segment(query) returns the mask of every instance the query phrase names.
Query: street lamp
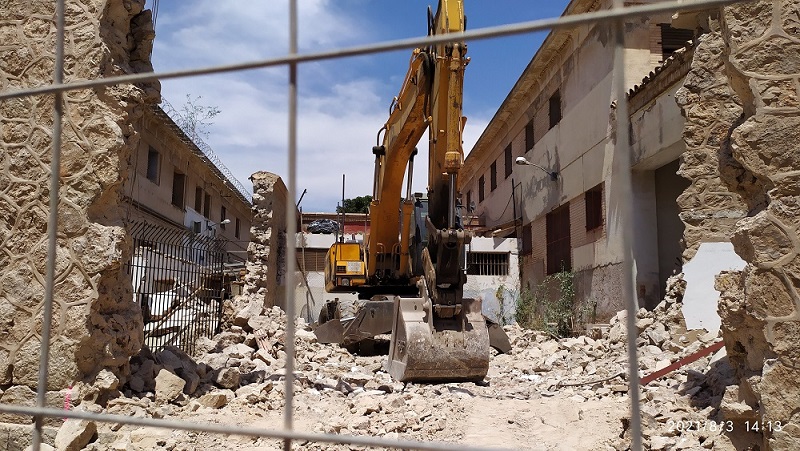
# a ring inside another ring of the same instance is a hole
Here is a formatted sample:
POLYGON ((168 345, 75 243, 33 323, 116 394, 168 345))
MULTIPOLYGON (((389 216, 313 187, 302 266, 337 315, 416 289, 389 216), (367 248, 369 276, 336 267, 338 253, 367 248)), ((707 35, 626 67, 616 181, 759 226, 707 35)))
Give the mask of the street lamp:
POLYGON ((537 164, 531 162, 524 157, 520 156, 516 158, 515 163, 518 165, 522 165, 533 166, 542 170, 547 173, 552 181, 558 181, 558 172, 554 171, 549 171, 543 167, 537 164))

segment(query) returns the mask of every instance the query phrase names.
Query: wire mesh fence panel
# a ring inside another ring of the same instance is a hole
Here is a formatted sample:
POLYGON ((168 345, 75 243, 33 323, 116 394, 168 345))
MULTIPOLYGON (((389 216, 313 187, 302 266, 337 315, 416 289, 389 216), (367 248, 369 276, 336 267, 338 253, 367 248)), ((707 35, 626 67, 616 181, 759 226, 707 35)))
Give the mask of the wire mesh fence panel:
POLYGON ((135 299, 141 306, 144 323, 145 343, 151 350, 156 351, 168 345, 176 346, 190 355, 194 354, 196 340, 201 337, 211 338, 220 328, 223 299, 229 291, 226 287, 230 281, 226 279, 224 264, 226 260, 225 241, 214 236, 198 234, 188 230, 168 228, 136 221, 131 228, 134 245, 133 254, 126 268, 131 277, 135 299))
MULTIPOLYGON (((197 338, 218 333, 221 322, 221 304, 226 295, 225 260, 224 241, 212 236, 175 229, 168 229, 144 223, 135 223, 128 229, 134 241, 133 253, 126 268, 131 278, 136 302, 140 303, 145 322, 145 341, 154 350, 173 344, 192 355, 197 338)), ((0 91, 0 100, 39 94, 55 94, 55 119, 53 129, 52 174, 59 174, 61 98, 63 92, 81 89, 233 71, 287 65, 291 67, 290 90, 296 95, 296 68, 299 63, 375 53, 452 41, 452 37, 423 37, 301 54, 293 47, 287 55, 271 59, 161 73, 140 73, 63 83, 64 0, 59 0, 55 15, 58 33, 55 53, 56 73, 54 84, 0 91)), ((424 449, 468 449, 462 445, 406 442, 370 437, 347 437, 334 434, 306 434, 292 431, 292 399, 294 324, 289 320, 287 325, 286 406, 287 421, 283 430, 269 430, 117 416, 75 411, 62 411, 44 408, 48 356, 49 328, 43 328, 39 384, 36 407, 8 404, 4 399, 0 411, 35 416, 37 423, 34 433, 33 449, 38 450, 41 442, 41 418, 46 417, 64 417, 178 429, 279 438, 290 440, 307 440, 325 443, 349 443, 353 445, 424 449)), ((550 29, 557 29, 612 21, 659 12, 674 12, 687 6, 681 1, 623 7, 621 1, 615 1, 613 8, 585 14, 468 31, 457 39, 482 39, 550 29)), ((60 177, 52 177, 50 194, 50 219, 48 223, 48 271, 46 278, 44 324, 50 324, 56 254, 57 213, 60 177)), ((309 306, 305 312, 307 316, 314 310, 310 306, 320 302, 316 295, 319 284, 318 274, 307 274, 305 284, 309 306)), ((293 204, 294 198, 296 142, 291 138, 288 148, 290 160, 288 201, 293 204)), ((472 263, 491 272, 504 272, 504 263, 491 260, 472 263)), ((708 8, 734 3, 730 0, 697 0, 691 6, 708 8)), ((631 375, 636 376, 635 333, 628 333, 629 347, 633 349, 631 375)), ((290 286, 294 281, 294 249, 290 247, 288 269, 290 286)), ((290 108, 290 134, 296 133, 296 108, 290 108)), ((288 290, 286 305, 293 307, 289 314, 293 313, 296 291, 288 290)), ((288 233, 296 231, 294 215, 287 215, 288 233)), ((632 437, 640 437, 640 426, 634 421, 632 437)), ((629 330, 633 329, 634 308, 629 308, 629 330)), ((291 17, 292 35, 296 39, 296 17, 291 17)), ((638 421, 636 398, 632 398, 633 416, 638 421)), ((617 127, 627 130, 627 115, 620 115, 625 119, 617 127)), ((630 193, 628 181, 624 189, 630 193)), ((634 450, 641 446, 634 441, 634 450)), ((622 58, 615 61, 620 66, 622 58)), ((618 80, 622 88, 624 80, 618 80)))

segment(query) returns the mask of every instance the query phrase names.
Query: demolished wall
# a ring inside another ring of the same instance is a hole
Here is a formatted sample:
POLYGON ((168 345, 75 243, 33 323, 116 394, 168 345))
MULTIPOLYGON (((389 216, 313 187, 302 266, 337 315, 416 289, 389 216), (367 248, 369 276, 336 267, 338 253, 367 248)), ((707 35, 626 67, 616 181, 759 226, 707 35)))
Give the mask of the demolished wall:
MULTIPOLYGON (((122 266, 130 252, 130 241, 124 227, 120 193, 129 154, 138 142, 138 134, 133 125, 142 113, 145 103, 158 101, 158 82, 139 87, 124 85, 65 92, 64 102, 58 241, 57 245, 48 397, 48 405, 63 405, 63 391, 79 380, 91 381, 104 367, 125 380, 129 357, 138 351, 142 342, 142 321, 140 307, 133 303, 130 280, 122 266)), ((47 228, 50 167, 52 153, 53 95, 9 99, 0 102, 0 317, 0 403, 33 405, 37 383, 47 252, 47 228)), ((66 8, 65 82, 153 70, 149 60, 154 35, 150 11, 143 11, 145 0, 67 0, 66 8)), ((3 14, 0 29, 0 90, 7 91, 51 84, 54 70, 55 6, 51 0, 5 0, 0 3, 3 14)), ((30 417, 3 415, 0 421, 31 422, 30 417)))
POLYGON ((276 306, 281 306, 285 289, 283 282, 286 269, 286 234, 287 190, 281 178, 273 173, 259 171, 250 176, 253 186, 252 226, 250 232, 251 241, 248 246, 248 261, 246 265, 246 274, 242 294, 227 302, 225 307, 226 319, 229 323, 242 327, 246 326, 248 317, 261 314, 266 309, 276 306))
POLYGON ((690 185, 677 199, 680 212, 679 216, 685 227, 683 236, 684 246, 683 261, 688 261, 693 257, 702 242, 729 241, 737 221, 748 215, 748 207, 734 189, 738 174, 734 174, 737 163, 732 157, 728 144, 730 129, 742 116, 741 102, 735 92, 730 88, 724 68, 725 62, 723 58, 724 43, 718 30, 702 35, 694 51, 692 66, 675 98, 686 119, 683 134, 686 149, 681 156, 678 174, 690 181, 690 185))
MULTIPOLYGON (((727 393, 722 408, 729 418, 760 422, 765 448, 776 450, 793 449, 800 439, 800 337, 800 245, 797 235, 800 224, 800 196, 797 167, 800 163, 797 147, 800 137, 800 0, 772 0, 725 7, 720 12, 716 29, 703 40, 705 59, 697 57, 688 78, 710 95, 701 95, 688 86, 689 92, 681 103, 687 113, 686 146, 694 141, 706 143, 708 155, 717 150, 720 178, 732 192, 738 193, 747 205, 748 216, 737 221, 729 233, 736 252, 749 264, 742 273, 724 274, 716 283, 722 294, 719 308, 727 352, 741 384, 727 393), (711 130, 716 142, 703 141, 702 130, 711 130), (691 114, 706 109, 706 114, 691 114)), ((715 177, 709 166, 693 175, 692 189, 702 186, 702 181, 715 177)))

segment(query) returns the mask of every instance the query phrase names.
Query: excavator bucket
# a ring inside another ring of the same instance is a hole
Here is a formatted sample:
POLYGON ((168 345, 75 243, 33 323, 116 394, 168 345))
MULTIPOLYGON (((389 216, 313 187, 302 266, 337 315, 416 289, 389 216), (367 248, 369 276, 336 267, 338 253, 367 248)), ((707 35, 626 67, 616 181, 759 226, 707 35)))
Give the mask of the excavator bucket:
POLYGON ((451 318, 435 318, 431 311, 430 301, 425 298, 405 298, 395 297, 392 336, 387 366, 387 370, 397 381, 441 381, 482 380, 488 372, 489 358, 489 333, 481 309, 481 301, 474 299, 464 299, 460 313, 451 318))

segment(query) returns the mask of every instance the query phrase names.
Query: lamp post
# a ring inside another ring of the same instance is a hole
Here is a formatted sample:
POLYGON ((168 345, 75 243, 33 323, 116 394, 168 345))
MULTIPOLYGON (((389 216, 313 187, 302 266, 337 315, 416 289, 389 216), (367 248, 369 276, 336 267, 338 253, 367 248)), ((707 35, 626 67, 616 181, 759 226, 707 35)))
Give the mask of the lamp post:
POLYGON ((537 164, 531 162, 524 157, 520 156, 516 158, 515 163, 519 165, 533 166, 542 170, 547 173, 552 181, 557 181, 559 174, 557 171, 549 171, 543 167, 537 164))

